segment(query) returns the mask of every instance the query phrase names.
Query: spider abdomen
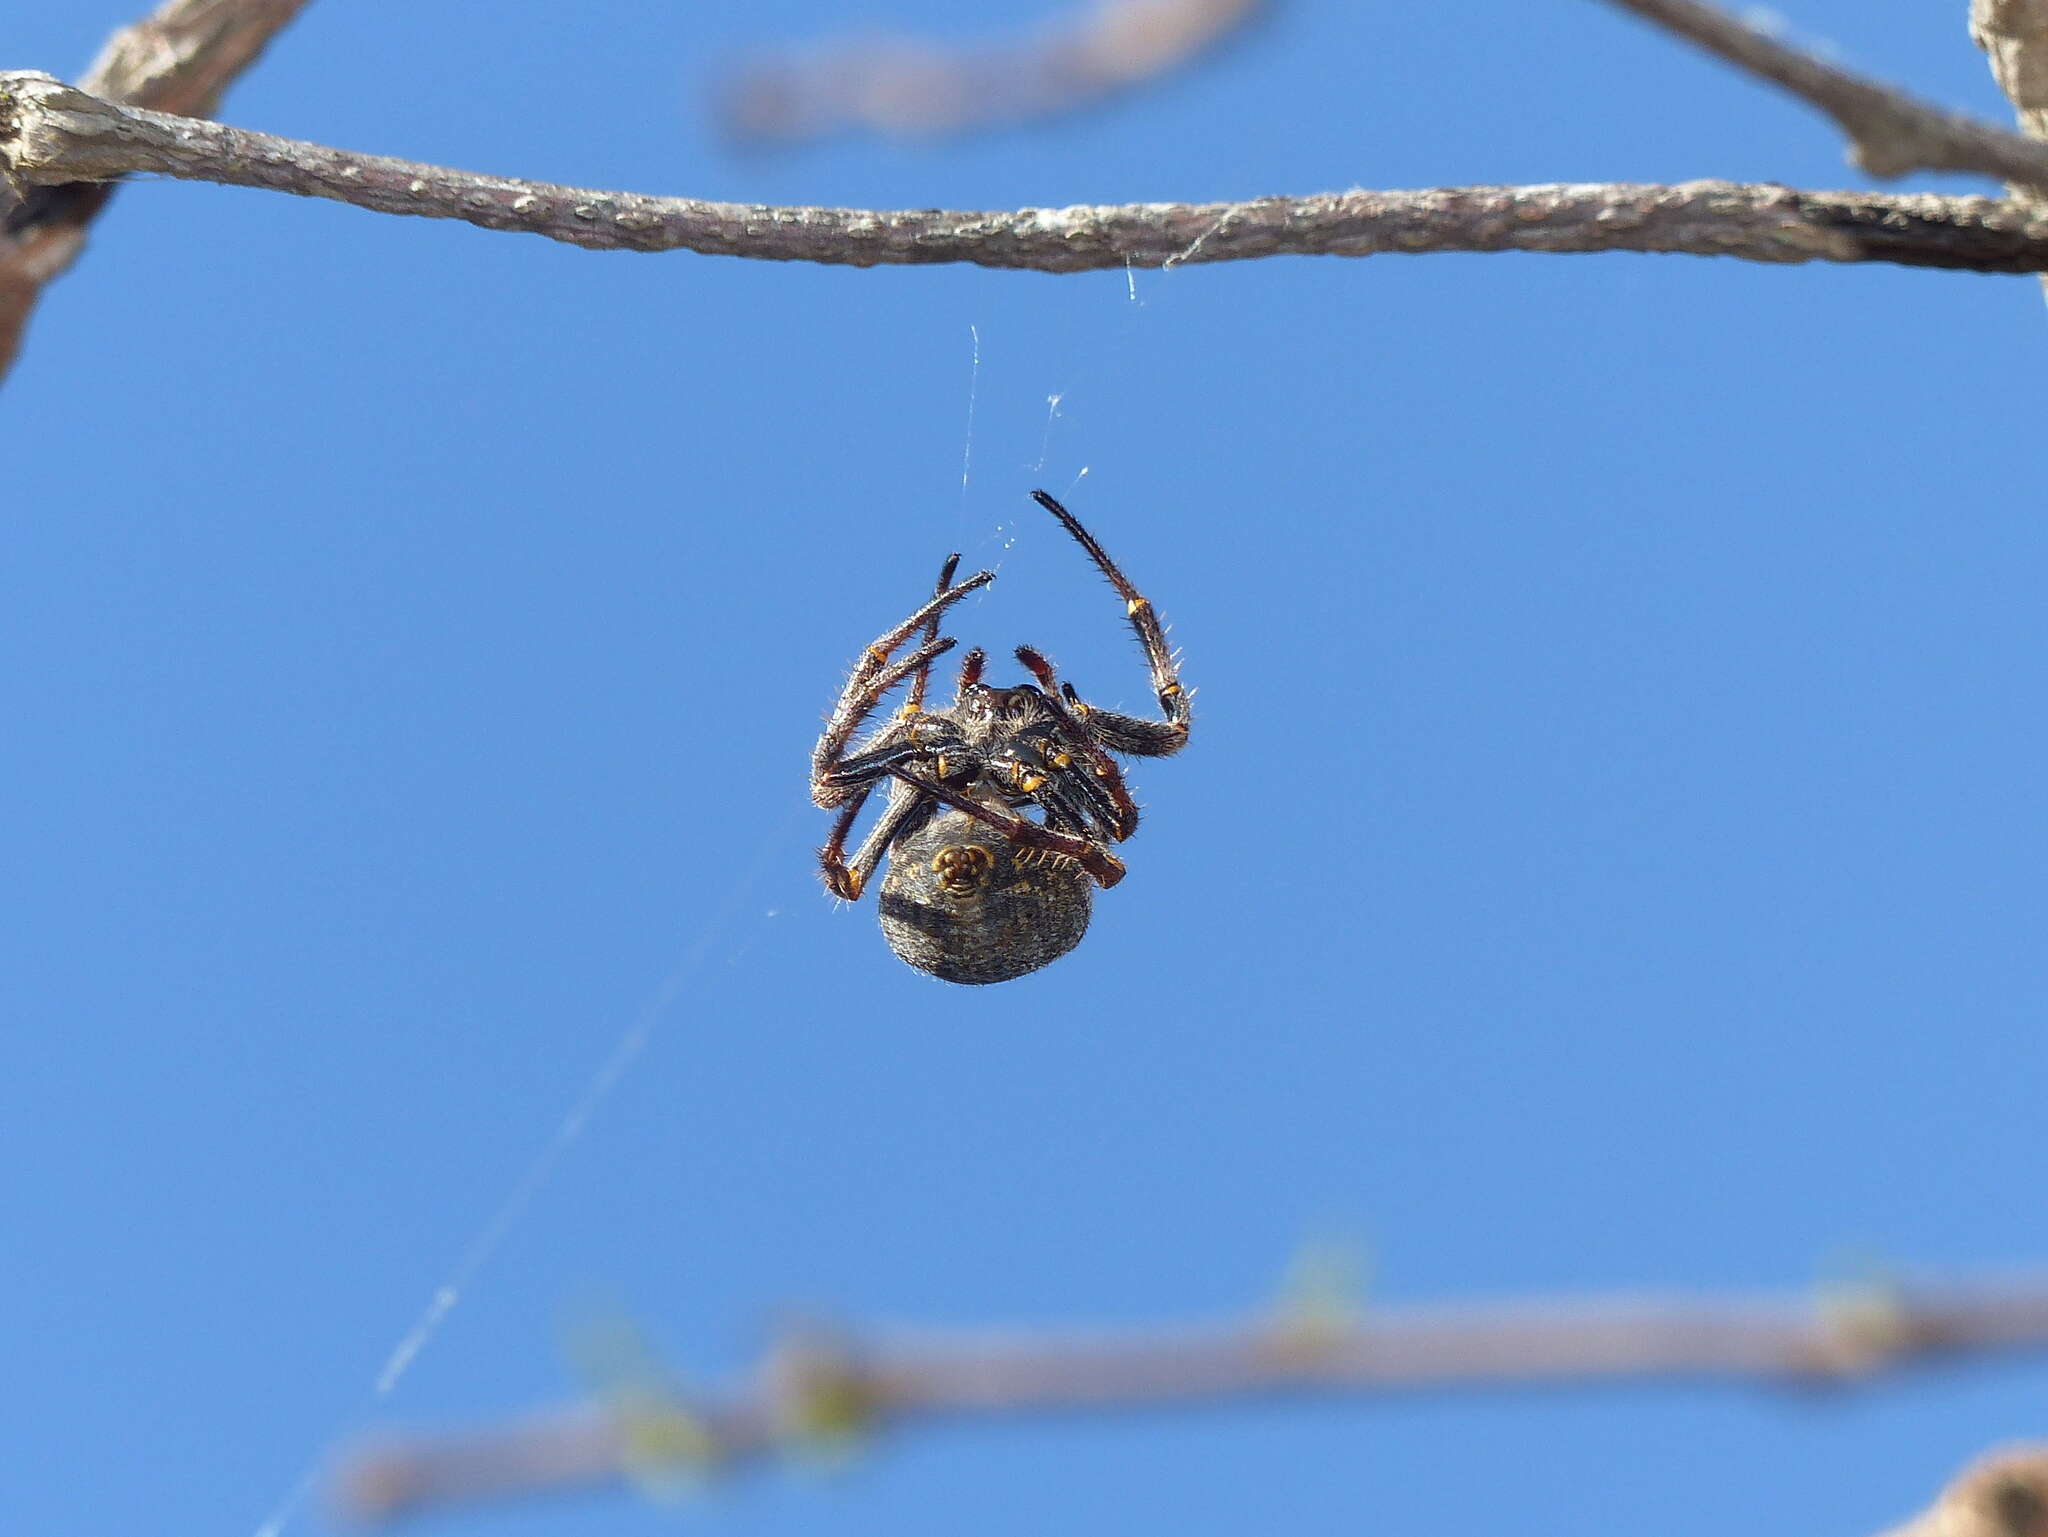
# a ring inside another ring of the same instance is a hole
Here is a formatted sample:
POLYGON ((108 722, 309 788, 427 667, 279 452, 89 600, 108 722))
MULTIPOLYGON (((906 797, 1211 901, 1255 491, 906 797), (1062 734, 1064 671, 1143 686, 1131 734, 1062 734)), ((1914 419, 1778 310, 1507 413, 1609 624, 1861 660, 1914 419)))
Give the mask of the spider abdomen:
POLYGON ((923 826, 894 844, 878 896, 879 921, 889 946, 905 963, 949 982, 973 985, 1000 982, 1039 969, 1073 949, 1087 931, 1094 883, 1076 860, 1061 854, 1016 846, 999 830, 955 810, 944 807, 923 826))

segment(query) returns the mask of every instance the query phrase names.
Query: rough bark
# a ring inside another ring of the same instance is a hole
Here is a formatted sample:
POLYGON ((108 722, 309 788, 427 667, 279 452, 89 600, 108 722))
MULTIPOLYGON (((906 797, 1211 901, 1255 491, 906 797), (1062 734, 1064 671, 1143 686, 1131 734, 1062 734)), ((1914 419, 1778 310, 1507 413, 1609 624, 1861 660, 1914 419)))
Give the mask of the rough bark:
POLYGON ((1163 203, 986 212, 775 207, 560 187, 345 151, 109 103, 35 73, 0 74, 0 168, 24 187, 97 181, 143 172, 328 198, 379 212, 450 219, 602 249, 671 251, 855 265, 962 263, 1059 273, 1122 267, 1162 267, 1290 254, 1354 256, 1452 251, 1675 252, 1777 263, 1874 261, 2000 273, 2048 271, 2048 218, 2006 202, 1979 198, 1800 191, 1779 186, 1697 181, 1673 186, 1588 184, 1335 193, 1206 204, 1163 203))

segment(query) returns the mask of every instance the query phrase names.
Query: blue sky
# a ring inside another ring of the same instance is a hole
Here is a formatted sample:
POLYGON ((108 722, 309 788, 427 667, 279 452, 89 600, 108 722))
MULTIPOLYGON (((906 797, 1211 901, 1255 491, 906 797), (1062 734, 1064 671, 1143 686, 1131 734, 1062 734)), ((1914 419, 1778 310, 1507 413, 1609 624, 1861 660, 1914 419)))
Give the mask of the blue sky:
MULTIPOLYGON (((586 251, 239 190, 157 183, 124 189, 78 270, 50 293, 0 405, 11 544, 0 566, 7 864, 21 901, 1 929, 0 1312, 10 1319, 8 1530, 249 1533, 312 1461, 368 1428, 462 1426, 575 1394, 562 1326, 597 1305, 628 1308, 683 1373, 740 1372, 791 1309, 863 1324, 1140 1324, 1260 1306, 1304 1238, 1358 1234, 1388 1302, 1641 1289, 1795 1290, 1858 1265, 1957 1275, 2036 1266, 2043 991, 2048 530, 2034 473, 2048 316, 2032 280, 1622 256, 1295 260, 1065 279, 958 269, 854 271, 586 251), (815 881, 804 766, 820 717, 857 649, 916 602, 949 548, 1000 579, 955 613, 962 644, 1043 646, 1097 700, 1141 706, 1144 672, 1111 598, 1026 496, 1065 495, 1165 612, 1198 696, 1192 747, 1132 773, 1148 818, 1080 950, 1028 980, 964 993, 913 975, 815 881), (373 1376, 631 1024, 675 980, 644 1049, 388 1399, 366 1408, 373 1376)), ((1597 4, 1283 5, 1229 55, 1110 109, 980 140, 729 156, 701 110, 715 72, 749 46, 867 22, 956 29, 954 6, 506 4, 315 5, 230 98, 230 121, 350 147, 564 182, 765 201, 982 208, 1481 182, 1724 177, 1856 186, 1829 126, 1597 4)), ((783 1471, 711 1492, 687 1519, 741 1535, 1319 1531, 1558 1534, 1632 1530, 1870 1532, 1905 1514, 1980 1449, 2043 1429, 2039 1362, 1916 1375, 1852 1397, 1684 1387, 1406 1399, 937 1430, 887 1442, 842 1477, 783 1471)), ((1957 4, 1885 8, 1805 0, 1797 29, 1947 104, 2004 115, 1957 4)), ((673 1515, 618 1493, 437 1517, 448 1537, 665 1531, 673 1515)), ((126 10, 21 7, 3 62, 76 74, 126 10)), ((1000 2, 976 25, 1026 24, 1039 9, 1000 2)))

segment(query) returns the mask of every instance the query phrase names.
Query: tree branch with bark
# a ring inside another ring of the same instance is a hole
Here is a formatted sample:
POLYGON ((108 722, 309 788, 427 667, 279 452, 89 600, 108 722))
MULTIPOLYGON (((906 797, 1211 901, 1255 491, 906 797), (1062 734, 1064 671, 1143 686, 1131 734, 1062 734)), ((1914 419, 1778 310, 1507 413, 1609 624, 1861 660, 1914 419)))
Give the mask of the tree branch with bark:
MULTIPOLYGON (((980 212, 755 205, 563 187, 346 151, 113 103, 33 72, 0 73, 0 170, 26 187, 105 182, 142 172, 326 198, 377 212, 447 219, 599 249, 668 251, 860 266, 964 263, 1056 273, 1241 260, 1281 255, 1358 256, 1456 251, 1669 252, 1777 263, 1870 261, 1998 273, 2048 272, 2048 217, 2004 200, 1826 191, 1708 181, 1672 185, 1580 184, 1335 193, 1206 204, 1154 203, 980 212)), ((2046 160, 2048 146, 2026 146, 2046 160)))
MULTIPOLYGON (((564 187, 328 148, 124 103, 36 72, 0 73, 0 172, 20 190, 102 185, 130 174, 155 174, 328 198, 378 212, 445 218, 602 249, 668 250, 861 266, 958 262, 1050 272, 1169 266, 1290 254, 1354 256, 1451 251, 1670 252, 1779 263, 1876 261, 1987 273, 2048 272, 2048 220, 2031 204, 1985 198, 1811 191, 1710 181, 1668 185, 1584 184, 1345 192, 1222 203, 1159 203, 985 212, 777 207, 564 187)), ((1921 168, 1977 172, 2048 193, 2048 144, 1939 110, 1787 45, 1699 0, 1612 1, 1821 108, 1844 127, 1862 164, 1883 175, 1921 168)))

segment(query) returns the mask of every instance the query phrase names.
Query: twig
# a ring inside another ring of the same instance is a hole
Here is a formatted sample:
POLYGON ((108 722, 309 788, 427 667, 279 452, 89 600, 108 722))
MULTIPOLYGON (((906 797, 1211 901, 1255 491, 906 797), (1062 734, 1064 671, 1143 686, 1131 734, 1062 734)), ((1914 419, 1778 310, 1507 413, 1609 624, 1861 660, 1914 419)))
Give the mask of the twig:
POLYGON ((1095 4, 1028 39, 974 49, 918 38, 878 38, 838 43, 760 63, 742 73, 723 95, 722 115, 730 132, 742 140, 800 140, 851 127, 898 135, 952 133, 1072 110, 1169 72, 1208 50, 1259 10, 1261 0, 1095 0, 1095 4))
POLYGON ((1284 254, 1364 255, 1452 251, 1681 252, 1778 263, 1871 261, 2003 273, 2048 271, 2048 217, 1991 199, 1811 192, 1712 181, 1663 186, 1593 184, 1339 193, 1210 204, 1143 204, 1000 212, 890 211, 749 205, 567 188, 354 153, 105 102, 38 73, 0 73, 0 171, 27 185, 101 180, 141 171, 323 197, 382 212, 452 219, 602 249, 662 250, 855 265, 951 263, 1061 272, 1249 259, 1284 254))
POLYGON ((1919 170, 1977 173, 2048 191, 2048 146, 1984 123, 1919 102, 1898 89, 1861 77, 1784 43, 1724 11, 1699 0, 1609 0, 1753 74, 1778 85, 1831 116, 1850 138, 1853 160, 1873 175, 1895 177, 1919 170))
MULTIPOLYGON (((211 115, 227 85, 258 57, 271 38, 302 9, 307 0, 168 0, 152 15, 113 34, 81 82, 83 90, 107 99, 170 112, 211 115)), ((18 196, 0 182, 0 379, 9 371, 42 288, 69 267, 83 248, 87 228, 104 205, 111 189, 107 185, 52 187, 18 196)))
POLYGON ((382 1518, 431 1504, 656 1473, 709 1473, 818 1440, 854 1436, 914 1421, 1202 1404, 1275 1395, 1346 1395, 1536 1384, 1587 1385, 1641 1378, 1752 1380, 1791 1387, 1847 1383, 1911 1361, 2048 1347, 2048 1277, 1995 1288, 1857 1292, 1813 1301, 1598 1300, 1458 1308, 1375 1308, 1360 1318, 1339 1308, 1299 1309, 1216 1329, 1095 1336, 1015 1335, 852 1342, 831 1336, 796 1338, 773 1352, 752 1383, 723 1395, 647 1392, 644 1372, 633 1395, 467 1436, 395 1442, 357 1455, 342 1472, 343 1496, 355 1515, 382 1518))

